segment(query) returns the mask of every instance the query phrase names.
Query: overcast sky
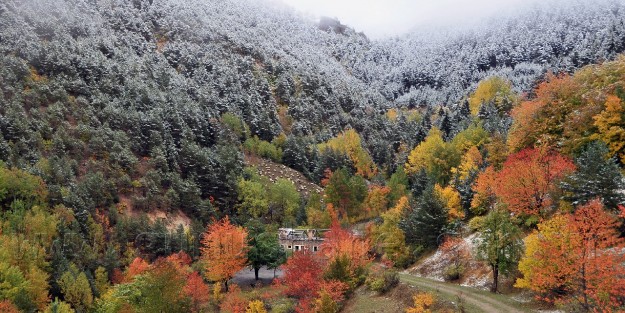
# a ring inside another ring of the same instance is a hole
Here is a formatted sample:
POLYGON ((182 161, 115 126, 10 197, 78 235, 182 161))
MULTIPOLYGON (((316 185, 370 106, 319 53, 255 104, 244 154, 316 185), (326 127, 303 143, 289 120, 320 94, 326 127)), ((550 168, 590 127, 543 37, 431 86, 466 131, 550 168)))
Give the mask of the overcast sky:
POLYGON ((309 13, 315 16, 326 16, 338 18, 342 23, 353 27, 358 31, 364 31, 368 36, 377 38, 389 35, 399 35, 418 25, 446 25, 467 23, 502 12, 509 12, 529 3, 539 2, 539 0, 404 0, 281 0, 301 11, 309 13))

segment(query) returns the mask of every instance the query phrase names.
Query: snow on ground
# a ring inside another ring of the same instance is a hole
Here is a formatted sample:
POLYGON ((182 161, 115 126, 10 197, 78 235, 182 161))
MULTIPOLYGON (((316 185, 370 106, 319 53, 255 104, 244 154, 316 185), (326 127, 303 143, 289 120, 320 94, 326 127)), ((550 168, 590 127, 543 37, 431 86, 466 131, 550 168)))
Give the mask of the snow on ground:
MULTIPOLYGON (((482 262, 475 259, 475 242, 477 238, 477 233, 475 233, 463 238, 464 245, 469 253, 470 257, 466 258, 464 264, 464 272, 461 278, 458 282, 460 285, 483 289, 487 290, 492 280, 492 275, 489 267, 482 262)), ((443 253, 440 249, 420 261, 413 267, 407 271, 411 274, 440 281, 444 281, 444 274, 446 267, 450 265, 452 255, 443 253)))

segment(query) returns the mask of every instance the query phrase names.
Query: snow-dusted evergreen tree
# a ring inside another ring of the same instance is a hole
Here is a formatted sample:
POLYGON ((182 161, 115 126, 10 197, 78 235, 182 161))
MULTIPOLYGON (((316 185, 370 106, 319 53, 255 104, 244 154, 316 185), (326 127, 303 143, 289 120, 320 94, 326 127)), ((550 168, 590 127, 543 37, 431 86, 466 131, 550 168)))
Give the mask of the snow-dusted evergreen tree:
POLYGON ((608 158, 609 150, 605 144, 599 141, 595 141, 588 144, 585 148, 575 160, 575 164, 577 168, 575 172, 564 179, 561 186, 565 193, 564 198, 576 206, 582 205, 594 199, 599 199, 610 209, 616 210, 618 205, 625 204, 625 181, 615 158, 608 158))

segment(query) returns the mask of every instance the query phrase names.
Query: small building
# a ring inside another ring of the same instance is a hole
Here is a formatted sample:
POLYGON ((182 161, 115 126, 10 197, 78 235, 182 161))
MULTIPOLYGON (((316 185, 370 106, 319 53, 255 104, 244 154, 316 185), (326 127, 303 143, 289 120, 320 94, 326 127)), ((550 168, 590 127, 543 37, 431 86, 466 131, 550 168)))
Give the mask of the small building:
POLYGON ((278 231, 280 244, 285 250, 298 251, 308 250, 309 251, 316 252, 320 251, 323 240, 323 233, 328 230, 322 229, 303 229, 281 228, 278 231))

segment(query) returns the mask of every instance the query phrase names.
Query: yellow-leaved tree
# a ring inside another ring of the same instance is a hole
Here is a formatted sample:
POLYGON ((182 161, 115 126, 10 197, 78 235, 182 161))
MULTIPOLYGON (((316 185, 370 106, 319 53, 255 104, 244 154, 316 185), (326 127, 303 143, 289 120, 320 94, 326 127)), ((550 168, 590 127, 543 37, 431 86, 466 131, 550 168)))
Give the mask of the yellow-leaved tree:
POLYGON ((450 221, 457 220, 464 218, 465 214, 462 208, 460 195, 458 191, 452 186, 443 187, 437 183, 434 189, 436 194, 446 205, 448 209, 448 218, 450 221))
POLYGON ((445 143, 442 136, 442 132, 437 128, 432 128, 425 140, 415 147, 410 153, 406 164, 405 165, 405 172, 408 174, 414 174, 424 170, 433 178, 440 183, 448 181, 449 177, 449 170, 455 165, 449 160, 453 153, 448 144, 445 143))
POLYGON ((500 77, 494 76, 481 81, 473 94, 472 93, 469 99, 469 106, 472 114, 476 116, 482 104, 492 102, 501 112, 505 112, 509 111, 517 100, 517 96, 513 90, 510 82, 500 77))
POLYGON ((605 109, 600 113, 594 117, 594 124, 598 129, 598 133, 594 137, 601 140, 607 144, 612 155, 616 155, 620 159, 621 163, 625 163, 625 103, 622 102, 621 99, 615 96, 608 96, 605 105, 605 109))
POLYGON ((386 212, 381 214, 383 221, 381 225, 374 228, 372 232, 375 245, 378 250, 383 253, 385 259, 389 260, 401 267, 409 263, 410 257, 410 252, 405 242, 405 234, 398 225, 400 219, 403 213, 409 206, 409 201, 407 197, 403 195, 397 202, 397 204, 386 212))
POLYGON ((537 293, 541 298, 559 303, 576 303, 586 311, 616 312, 623 308, 625 301, 622 296, 625 292, 625 257, 622 253, 625 243, 619 235, 618 227, 620 223, 616 217, 606 211, 601 201, 597 199, 577 208, 574 213, 557 215, 550 219, 539 224, 538 229, 526 239, 525 254, 518 265, 523 278, 517 280, 516 286, 529 289, 537 293))
POLYGON ((347 156, 353 163, 358 175, 367 178, 373 177, 377 172, 377 168, 371 157, 361 144, 361 139, 358 133, 354 129, 350 129, 334 137, 327 142, 319 145, 319 150, 323 153, 325 150, 329 149, 347 156))
POLYGON ((245 312, 248 313, 266 313, 267 311, 265 308, 263 301, 259 300, 252 300, 254 301, 250 301, 247 308, 245 312))
POLYGON ((476 146, 471 146, 467 151, 462 157, 460 163, 459 167, 452 168, 452 173, 457 175, 458 179, 463 180, 467 180, 473 173, 477 172, 484 161, 482 156, 479 150, 476 146))
POLYGON ((406 313, 431 313, 431 307, 435 301, 434 295, 428 292, 420 293, 413 296, 414 306, 406 309, 406 313))

